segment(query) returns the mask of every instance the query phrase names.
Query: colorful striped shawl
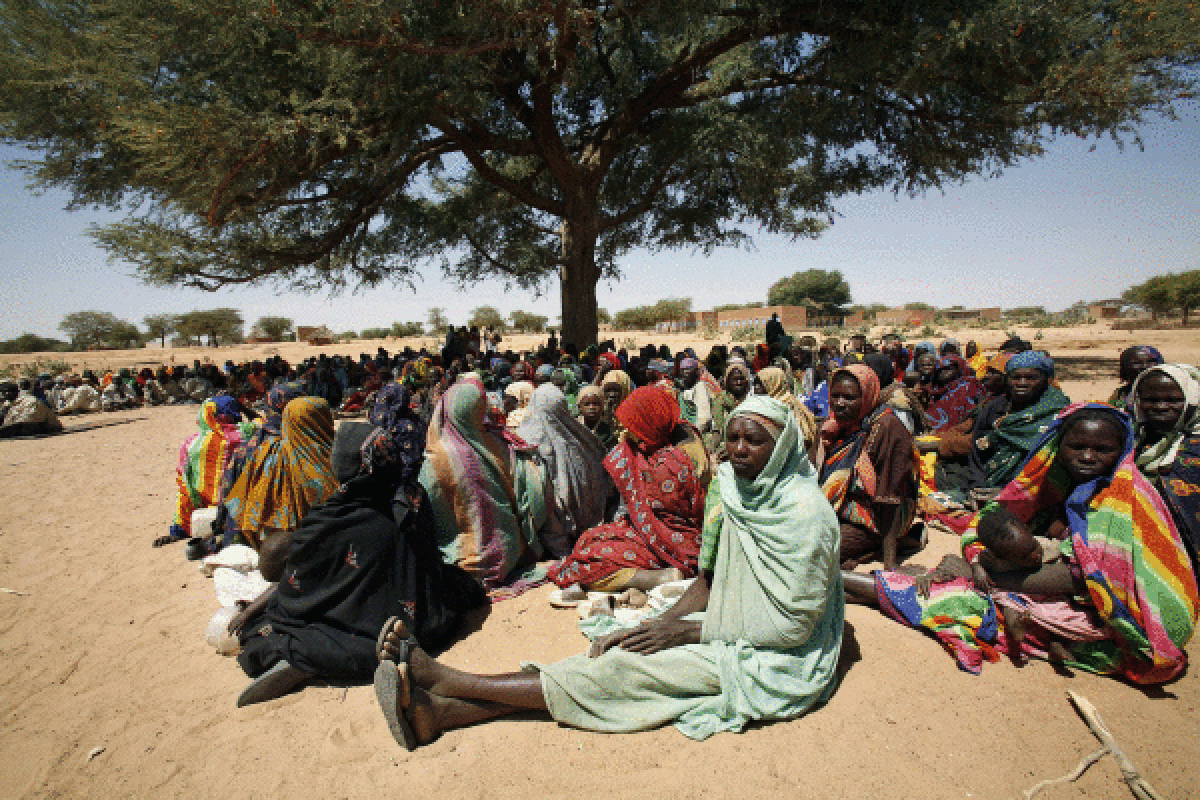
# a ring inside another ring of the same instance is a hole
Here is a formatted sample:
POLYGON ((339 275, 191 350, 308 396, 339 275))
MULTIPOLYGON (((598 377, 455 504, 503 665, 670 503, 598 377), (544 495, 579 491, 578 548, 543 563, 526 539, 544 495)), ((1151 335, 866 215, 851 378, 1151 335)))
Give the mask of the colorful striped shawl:
POLYGON ((332 413, 324 398, 302 397, 289 401, 282 414, 281 437, 269 437, 257 448, 248 454, 246 463, 225 499, 226 508, 244 538, 257 550, 261 542, 261 534, 267 529, 294 531, 310 507, 322 503, 338 489, 338 482, 333 472, 331 458, 334 430, 332 413))
MULTIPOLYGON (((1036 528, 1046 512, 1065 503, 1075 558, 1083 574, 1092 603, 1114 634, 1119 650, 1107 662, 1095 659, 1087 666, 1097 672, 1120 672, 1136 683, 1160 683, 1176 676, 1186 667, 1185 646, 1193 634, 1200 604, 1195 576, 1176 527, 1161 497, 1141 474, 1134 461, 1133 435, 1125 415, 1104 404, 1080 404, 1066 407, 1034 447, 1021 470, 996 499, 1036 528), (1057 461, 1064 419, 1085 408, 1110 412, 1126 432, 1123 455, 1113 473, 1069 490, 1066 471, 1057 461)), ((967 531, 964 543, 974 542, 973 531, 967 531)), ((1072 649, 1089 650, 1087 642, 1072 649)))
POLYGON ((528 526, 522 527, 522 518, 530 520, 537 515, 534 508, 521 513, 515 484, 520 476, 514 473, 515 460, 511 453, 512 445, 501 436, 483 428, 486 405, 485 393, 475 382, 456 383, 441 396, 431 419, 420 480, 429 495, 435 519, 438 543, 446 560, 459 566, 478 579, 489 591, 501 587, 520 563, 529 560, 530 546, 528 526))
POLYGON ((220 493, 222 475, 235 449, 254 428, 251 423, 233 424, 222 422, 218 417, 217 403, 211 400, 204 403, 199 412, 197 423, 201 431, 187 438, 180 448, 176 475, 178 491, 175 516, 170 531, 172 536, 183 538, 191 535, 191 515, 194 510, 214 505, 221 500, 220 493))

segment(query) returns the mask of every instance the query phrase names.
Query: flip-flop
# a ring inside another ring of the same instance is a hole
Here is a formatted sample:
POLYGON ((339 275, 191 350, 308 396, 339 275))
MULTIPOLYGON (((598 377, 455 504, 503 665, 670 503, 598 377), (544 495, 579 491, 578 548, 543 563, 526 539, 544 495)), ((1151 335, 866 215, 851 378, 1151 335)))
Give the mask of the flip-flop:
POLYGON ((374 687, 378 701, 395 741, 410 752, 417 747, 416 735, 402 710, 397 707, 401 692, 408 688, 407 679, 401 680, 399 669, 407 669, 407 665, 396 666, 389 662, 381 662, 374 674, 374 687))
POLYGON ((269 701, 285 695, 311 678, 310 674, 291 665, 286 661, 281 660, 251 683, 239 696, 237 702, 238 707, 269 701))
POLYGON ((401 640, 399 647, 400 651, 400 657, 396 663, 407 663, 415 644, 413 634, 414 625, 408 615, 396 615, 388 618, 378 635, 375 650, 379 662, 389 661, 393 659, 383 657, 383 649, 386 637, 393 629, 397 621, 403 621, 409 632, 409 636, 401 640))

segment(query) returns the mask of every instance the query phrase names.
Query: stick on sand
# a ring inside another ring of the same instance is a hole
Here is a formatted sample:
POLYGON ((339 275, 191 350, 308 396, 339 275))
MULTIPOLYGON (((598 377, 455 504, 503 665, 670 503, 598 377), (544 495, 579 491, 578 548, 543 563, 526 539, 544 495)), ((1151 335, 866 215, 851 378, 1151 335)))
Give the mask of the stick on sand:
POLYGON ((1072 772, 1065 776, 1055 779, 1046 780, 1025 791, 1025 800, 1032 800, 1041 790, 1050 786, 1077 780, 1094 764, 1110 753, 1116 758, 1123 777, 1134 796, 1140 800, 1162 800, 1153 788, 1139 773, 1131 760, 1121 748, 1103 721, 1094 705, 1083 696, 1071 690, 1067 690, 1067 697, 1093 733, 1105 747, 1085 757, 1072 772))

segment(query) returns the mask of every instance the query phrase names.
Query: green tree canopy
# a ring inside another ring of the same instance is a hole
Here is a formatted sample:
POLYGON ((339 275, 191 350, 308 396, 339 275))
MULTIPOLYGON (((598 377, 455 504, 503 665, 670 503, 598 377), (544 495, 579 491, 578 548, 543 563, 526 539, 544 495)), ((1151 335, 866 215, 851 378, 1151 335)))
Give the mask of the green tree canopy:
POLYGON ((816 269, 809 269, 781 279, 769 288, 767 296, 767 306, 784 305, 798 306, 807 304, 819 306, 823 310, 829 312, 837 311, 851 302, 851 291, 841 272, 816 269))
POLYGON ((468 326, 476 326, 483 329, 490 325, 496 329, 502 331, 506 329, 507 323, 505 316, 500 313, 495 307, 486 305, 473 309, 470 313, 468 319, 468 326))
POLYGON ((1150 278, 1145 282, 1131 287, 1122 294, 1123 299, 1150 312, 1156 320, 1159 315, 1168 313, 1177 307, 1172 276, 1168 275, 1158 275, 1150 278))
POLYGON ((268 338, 274 341, 281 341, 295 335, 294 321, 290 318, 279 316, 265 316, 260 318, 255 322, 251 333, 268 338))
POLYGON ((438 254, 447 274, 466 283, 497 275, 513 287, 534 288, 559 279, 565 340, 584 346, 596 338, 596 282, 619 275, 619 258, 633 248, 711 248, 746 242, 745 226, 802 238, 820 233, 840 196, 884 187, 915 193, 1037 156, 1057 134, 1129 136, 1147 111, 1162 110, 1191 88, 1200 32, 1190 4, 1113 0, 953 0, 932 4, 885 0, 856 4, 775 0, 477 2, 312 3, 300 0, 83 0, 11 0, 0 7, 0 136, 35 149, 33 181, 70 190, 73 205, 136 210, 96 233, 113 257, 129 260, 154 284, 210 287, 276 281, 306 289, 406 281, 438 254))
POLYGON ((141 335, 136 326, 126 321, 120 319, 110 312, 88 311, 79 311, 66 315, 58 327, 70 337, 72 347, 76 349, 86 349, 90 347, 107 347, 124 348, 140 345, 141 335))
POLYGON ((598 308, 596 314, 597 321, 598 325, 612 325, 612 316, 605 308, 598 308))
POLYGON ((533 314, 529 312, 517 310, 510 313, 509 318, 514 329, 528 333, 539 333, 544 331, 548 322, 548 318, 544 316, 533 314))
POLYGON ((209 346, 219 346, 223 340, 226 344, 243 341, 244 322, 239 310, 228 308, 192 311, 179 315, 176 331, 188 341, 200 342, 201 338, 207 336, 209 346))
POLYGON ((1183 316, 1183 323, 1185 327, 1189 322, 1190 313, 1200 306, 1200 270, 1192 270, 1175 276, 1175 298, 1183 316))
POLYGON ((166 348, 166 340, 175 330, 177 323, 177 315, 163 313, 144 317, 141 323, 147 327, 146 335, 148 340, 159 339, 161 347, 166 348))
POLYGON ((11 339, 0 341, 0 353, 9 354, 61 351, 68 349, 67 343, 57 339, 42 337, 32 333, 25 333, 11 339))
POLYGON ((424 326, 419 322, 394 322, 390 331, 390 335, 399 338, 418 336, 424 334, 424 326))

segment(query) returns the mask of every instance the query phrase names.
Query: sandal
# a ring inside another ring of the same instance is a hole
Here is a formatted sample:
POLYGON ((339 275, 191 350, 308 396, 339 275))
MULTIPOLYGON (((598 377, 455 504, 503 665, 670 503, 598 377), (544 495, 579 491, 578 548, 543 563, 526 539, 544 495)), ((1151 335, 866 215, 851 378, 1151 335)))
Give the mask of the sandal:
POLYGON ((285 660, 281 660, 251 683, 239 696, 237 702, 238 707, 269 701, 283 696, 309 680, 312 676, 308 673, 293 666, 285 660))
POLYGON ((573 598, 564 595, 567 590, 560 588, 556 588, 549 593, 549 602, 552 607, 557 608, 576 608, 588 599, 588 594, 585 590, 581 597, 573 598))
POLYGON ((395 741, 409 751, 415 750, 417 744, 416 735, 403 711, 411 702, 411 688, 407 674, 407 663, 396 666, 389 662, 381 662, 374 674, 374 687, 378 701, 395 741))
POLYGON ((412 631, 414 626, 407 613, 389 617, 383 626, 377 638, 375 650, 379 662, 392 660, 384 657, 383 650, 386 637, 393 631, 397 622, 402 622, 408 632, 407 636, 402 639, 399 646, 400 656, 396 663, 407 663, 412 651, 416 644, 412 631))

